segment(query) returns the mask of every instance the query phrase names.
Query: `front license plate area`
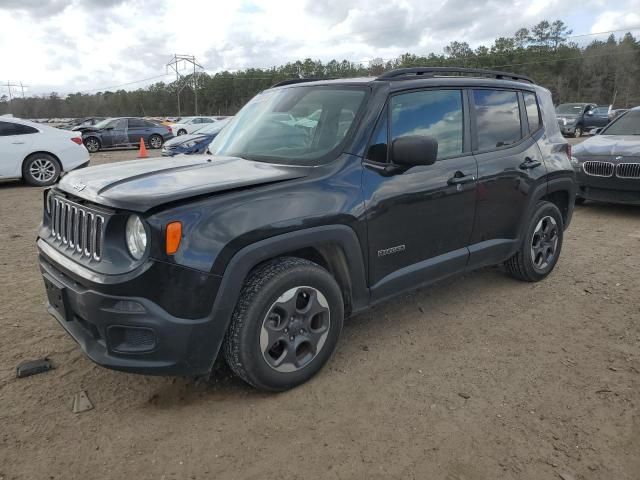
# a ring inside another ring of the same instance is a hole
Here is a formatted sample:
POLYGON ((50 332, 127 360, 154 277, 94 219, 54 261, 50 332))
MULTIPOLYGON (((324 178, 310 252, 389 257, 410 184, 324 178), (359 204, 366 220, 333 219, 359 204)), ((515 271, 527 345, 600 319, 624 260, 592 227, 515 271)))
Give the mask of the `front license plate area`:
POLYGON ((60 286, 54 281, 46 276, 43 276, 48 299, 50 305, 61 315, 63 319, 67 320, 66 303, 66 292, 64 287, 60 286))

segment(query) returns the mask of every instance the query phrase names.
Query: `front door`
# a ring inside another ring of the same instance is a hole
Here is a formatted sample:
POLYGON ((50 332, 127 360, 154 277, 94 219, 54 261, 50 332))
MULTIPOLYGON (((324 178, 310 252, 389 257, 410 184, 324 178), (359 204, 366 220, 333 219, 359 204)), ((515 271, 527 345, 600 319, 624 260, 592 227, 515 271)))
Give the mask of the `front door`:
POLYGON ((101 136, 102 138, 102 145, 106 147, 112 147, 123 146, 128 143, 127 132, 127 118, 121 118, 119 119, 115 119, 108 124, 103 131, 101 136))
POLYGON ((462 270, 466 265, 474 215, 477 169, 475 159, 470 153, 469 130, 465 120, 467 104, 462 91, 454 89, 440 90, 428 89, 401 93, 391 96, 380 120, 364 161, 363 178, 369 246, 369 280, 374 300, 379 299, 462 270), (434 137, 438 144, 437 161, 432 165, 402 169, 394 167, 392 143, 396 139, 406 135, 422 135, 434 137))

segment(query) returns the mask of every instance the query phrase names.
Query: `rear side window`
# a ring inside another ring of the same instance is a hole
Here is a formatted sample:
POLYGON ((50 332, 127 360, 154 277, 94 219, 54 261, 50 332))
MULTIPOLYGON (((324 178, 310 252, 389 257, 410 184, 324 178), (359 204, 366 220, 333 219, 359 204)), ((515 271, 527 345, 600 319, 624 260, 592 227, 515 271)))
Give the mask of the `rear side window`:
POLYGON ((416 135, 432 136, 438 143, 438 159, 462 154, 463 148, 463 121, 462 92, 458 90, 425 90, 393 96, 391 100, 391 135, 394 140, 403 136, 416 135))
POLYGON ((141 119, 131 118, 132 119, 128 119, 128 127, 131 128, 144 128, 147 126, 145 121, 141 119))
POLYGON ((542 126, 540 114, 538 105, 536 95, 530 92, 523 92, 524 100, 528 121, 529 127, 529 131, 532 133, 538 130, 542 126))
POLYGON ((477 90, 473 91, 477 124, 478 150, 489 150, 504 147, 518 142, 522 137, 519 106, 516 92, 501 90, 477 90))
POLYGON ((0 122, 0 136, 20 135, 38 133, 38 130, 32 127, 25 125, 15 123, 7 122, 0 122))

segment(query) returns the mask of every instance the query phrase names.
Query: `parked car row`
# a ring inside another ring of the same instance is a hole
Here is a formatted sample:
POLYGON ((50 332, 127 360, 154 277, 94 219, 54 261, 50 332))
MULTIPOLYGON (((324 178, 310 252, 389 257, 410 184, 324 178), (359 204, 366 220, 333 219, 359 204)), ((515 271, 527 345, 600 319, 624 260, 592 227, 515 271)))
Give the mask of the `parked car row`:
POLYGON ((567 136, 580 137, 584 134, 592 134, 608 125, 611 122, 630 109, 613 109, 611 105, 598 105, 594 103, 566 103, 556 106, 556 113, 559 126, 563 135, 567 136))

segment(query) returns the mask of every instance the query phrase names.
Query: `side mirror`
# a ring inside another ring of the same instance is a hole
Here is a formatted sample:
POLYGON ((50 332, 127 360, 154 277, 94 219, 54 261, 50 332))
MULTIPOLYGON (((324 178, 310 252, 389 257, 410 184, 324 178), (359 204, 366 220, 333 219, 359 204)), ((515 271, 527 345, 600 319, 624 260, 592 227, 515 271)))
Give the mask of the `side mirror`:
POLYGON ((589 116, 593 116, 594 115, 594 111, 592 110, 590 110, 585 113, 589 116))
POLYGON ((432 165, 437 160, 438 144, 436 138, 429 136, 411 135, 401 137, 394 140, 392 144, 392 149, 391 156, 393 163, 405 166, 432 165))

